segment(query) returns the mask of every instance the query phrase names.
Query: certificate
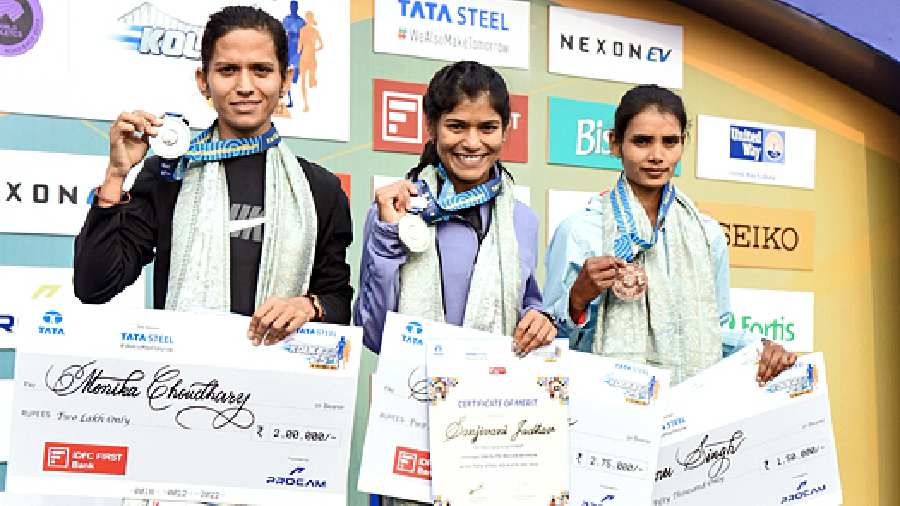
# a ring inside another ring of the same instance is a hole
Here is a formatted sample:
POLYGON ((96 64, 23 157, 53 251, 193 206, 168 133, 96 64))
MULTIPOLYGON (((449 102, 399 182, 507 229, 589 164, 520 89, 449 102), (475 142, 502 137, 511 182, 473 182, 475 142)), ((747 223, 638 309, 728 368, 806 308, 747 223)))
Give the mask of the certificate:
POLYGON ((359 491, 424 502, 431 502, 431 470, 429 444, 428 410, 429 404, 425 357, 425 347, 428 340, 437 336, 453 339, 471 337, 506 339, 486 333, 391 312, 386 317, 377 369, 372 378, 372 395, 358 483, 359 491))
POLYGON ((569 392, 570 466, 570 504, 575 506, 609 504, 650 505, 654 480, 656 475, 660 438, 660 423, 667 407, 670 373, 666 370, 587 353, 571 352, 567 356, 570 380, 569 392))
POLYGON ((435 505, 451 506, 509 504, 543 506, 564 504, 568 498, 568 378, 564 371, 563 349, 554 344, 531 353, 525 358, 516 358, 511 351, 511 338, 501 339, 430 339, 427 345, 427 369, 430 401, 429 416, 433 499, 435 505))
POLYGON ((843 502, 828 399, 824 362, 821 352, 802 356, 797 363, 761 388, 754 382, 760 344, 756 343, 672 389, 674 411, 665 418, 652 504, 761 506, 793 504, 834 506, 843 502))
POLYGON ((19 330, 29 338, 18 341, 7 489, 14 494, 46 494, 262 504, 293 504, 308 500, 316 504, 342 505, 346 503, 347 475, 357 383, 361 336, 360 328, 310 323, 278 345, 254 347, 246 337, 248 317, 208 313, 186 313, 145 310, 115 310, 83 306, 21 313, 19 330))

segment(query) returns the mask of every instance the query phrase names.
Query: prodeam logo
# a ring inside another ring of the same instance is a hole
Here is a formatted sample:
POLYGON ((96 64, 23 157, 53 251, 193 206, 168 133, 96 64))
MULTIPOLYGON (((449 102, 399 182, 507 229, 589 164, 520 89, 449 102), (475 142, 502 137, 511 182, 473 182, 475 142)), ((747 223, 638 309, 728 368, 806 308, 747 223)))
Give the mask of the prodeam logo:
POLYGON ((306 469, 302 467, 296 467, 290 472, 288 476, 268 476, 265 483, 269 484, 305 488, 326 488, 326 480, 306 479, 300 476, 306 469))
POLYGON ((18 56, 28 51, 35 45, 41 34, 43 27, 43 15, 39 0, 0 0, 0 56, 18 56))
POLYGON ((799 483, 795 491, 783 497, 780 504, 786 504, 805 499, 812 496, 826 491, 826 484, 822 484, 816 487, 807 487, 807 481, 805 480, 799 483))
POLYGON ((611 494, 608 494, 598 501, 590 500, 585 500, 578 506, 599 506, 612 503, 615 498, 615 496, 611 494))

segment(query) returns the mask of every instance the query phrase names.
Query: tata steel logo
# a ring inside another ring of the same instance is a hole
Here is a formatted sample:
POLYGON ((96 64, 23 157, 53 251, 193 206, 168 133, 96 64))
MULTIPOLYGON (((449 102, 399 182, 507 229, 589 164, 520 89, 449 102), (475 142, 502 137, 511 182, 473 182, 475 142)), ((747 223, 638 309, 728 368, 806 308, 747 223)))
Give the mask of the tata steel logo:
POLYGON ((453 10, 446 4, 432 1, 412 0, 397 0, 400 8, 400 15, 406 18, 442 22, 452 25, 464 26, 494 31, 510 31, 504 12, 482 9, 475 7, 459 6, 453 10))
POLYGON ((268 476, 265 483, 289 487, 310 488, 326 488, 326 480, 311 479, 307 479, 300 475, 307 469, 303 467, 296 467, 286 476, 268 476))
POLYGON ((189 23, 163 12, 151 3, 146 2, 122 15, 118 20, 124 27, 125 33, 113 37, 141 54, 195 60, 200 60, 200 55, 203 27, 189 23))
POLYGON ((421 323, 414 321, 410 321, 407 325, 403 334, 402 332, 402 338, 404 342, 418 346, 422 346, 424 343, 420 336, 423 332, 423 327, 421 323))
POLYGON ((827 487, 825 483, 815 487, 807 487, 807 481, 805 480, 799 483, 794 492, 782 497, 781 504, 787 504, 796 501, 806 499, 814 495, 825 492, 827 487))
POLYGON ((42 321, 47 325, 40 325, 38 328, 38 333, 43 334, 64 335, 65 333, 62 327, 63 315, 59 312, 55 310, 49 310, 43 314, 42 321))
POLYGON ((0 314, 0 329, 8 333, 12 333, 15 326, 16 319, 14 315, 8 314, 0 314))
POLYGON ((174 340, 172 336, 156 334, 154 333, 132 332, 121 332, 121 340, 124 342, 138 342, 145 343, 168 344, 174 344, 174 340))

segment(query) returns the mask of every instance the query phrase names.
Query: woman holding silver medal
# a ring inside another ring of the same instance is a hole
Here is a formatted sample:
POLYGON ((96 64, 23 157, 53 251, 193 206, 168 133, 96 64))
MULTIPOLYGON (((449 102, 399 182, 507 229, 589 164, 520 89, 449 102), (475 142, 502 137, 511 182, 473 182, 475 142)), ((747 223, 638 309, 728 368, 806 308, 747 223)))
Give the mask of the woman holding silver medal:
POLYGON ((153 305, 157 309, 230 311, 253 316, 246 335, 255 344, 274 344, 310 320, 349 324, 351 291, 345 254, 352 237, 349 204, 337 178, 324 168, 295 156, 280 138, 272 122, 272 113, 291 85, 293 69, 288 68, 287 38, 282 23, 260 9, 234 5, 211 15, 203 33, 200 69, 195 73, 198 89, 211 103, 219 116, 210 128, 191 140, 189 128, 177 115, 156 116, 142 111, 121 114, 110 128, 110 155, 105 180, 96 190, 93 203, 75 245, 74 284, 77 297, 87 303, 104 303, 136 280, 146 264, 155 259, 153 305), (129 193, 121 191, 126 176, 146 155, 151 144, 157 156, 147 158, 129 193))
POLYGON ((444 67, 434 75, 423 98, 430 136, 418 165, 407 174, 407 178, 377 190, 365 224, 359 288, 360 294, 354 309, 354 322, 364 328, 365 344, 376 353, 380 350, 381 336, 387 310, 514 337, 515 351, 521 355, 552 342, 556 334, 555 324, 542 310, 542 299, 534 274, 537 258, 537 218, 528 207, 514 199, 512 178, 498 161, 510 120, 509 95, 503 78, 493 69, 475 62, 459 62, 444 67))
MULTIPOLYGON (((555 233, 546 257, 548 273, 546 298, 550 309, 560 323, 560 332, 568 336, 573 349, 666 367, 672 371, 673 382, 680 382, 720 360, 738 343, 724 342, 719 322, 730 314, 727 247, 724 235, 716 221, 700 214, 692 200, 674 186, 671 180, 683 152, 688 119, 680 96, 654 85, 641 85, 625 93, 615 113, 615 124, 610 144, 613 153, 621 158, 624 169, 612 191, 595 196, 585 209, 565 219, 555 233)), ((766 340, 756 379, 762 385, 796 361, 796 355, 785 351, 781 346, 766 340)))

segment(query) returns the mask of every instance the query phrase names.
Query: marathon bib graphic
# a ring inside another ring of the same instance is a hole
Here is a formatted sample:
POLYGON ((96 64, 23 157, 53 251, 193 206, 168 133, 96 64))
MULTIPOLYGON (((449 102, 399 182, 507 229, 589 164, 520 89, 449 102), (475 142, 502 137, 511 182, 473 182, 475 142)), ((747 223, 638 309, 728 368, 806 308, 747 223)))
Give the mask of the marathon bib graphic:
POLYGON ((774 163, 785 163, 785 136, 784 131, 737 125, 730 125, 730 158, 735 159, 774 163))
POLYGON ((17 56, 30 50, 37 43, 43 28, 43 15, 40 2, 36 0, 0 0, 0 56, 17 56))

